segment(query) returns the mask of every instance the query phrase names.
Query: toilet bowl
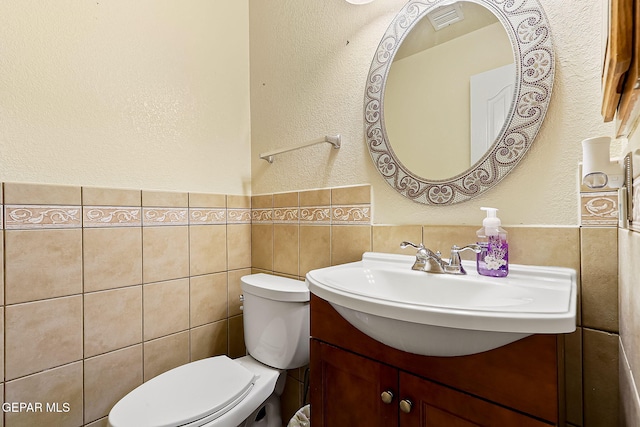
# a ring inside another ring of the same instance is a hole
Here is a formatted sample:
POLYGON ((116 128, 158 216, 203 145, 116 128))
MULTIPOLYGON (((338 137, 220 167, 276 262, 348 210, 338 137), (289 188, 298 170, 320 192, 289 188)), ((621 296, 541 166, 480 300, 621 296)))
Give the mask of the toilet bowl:
POLYGON ((261 273, 242 277, 242 287, 244 298, 244 321, 245 342, 249 355, 236 359, 220 356, 195 361, 170 370, 144 383, 125 396, 110 410, 108 423, 112 427, 281 427, 279 398, 284 388, 287 370, 307 365, 309 358, 309 292, 305 282, 261 273))

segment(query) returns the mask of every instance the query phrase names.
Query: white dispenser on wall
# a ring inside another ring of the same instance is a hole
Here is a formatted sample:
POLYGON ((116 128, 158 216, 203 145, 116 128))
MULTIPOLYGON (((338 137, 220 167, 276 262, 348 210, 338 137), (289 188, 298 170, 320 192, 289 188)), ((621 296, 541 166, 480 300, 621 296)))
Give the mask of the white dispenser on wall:
POLYGON ((497 209, 493 208, 483 207, 481 209, 487 212, 487 216, 483 221, 483 227, 477 231, 477 242, 482 251, 477 254, 477 271, 480 275, 496 277, 504 277, 508 275, 508 249, 507 232, 501 228, 501 221, 497 216, 497 209))

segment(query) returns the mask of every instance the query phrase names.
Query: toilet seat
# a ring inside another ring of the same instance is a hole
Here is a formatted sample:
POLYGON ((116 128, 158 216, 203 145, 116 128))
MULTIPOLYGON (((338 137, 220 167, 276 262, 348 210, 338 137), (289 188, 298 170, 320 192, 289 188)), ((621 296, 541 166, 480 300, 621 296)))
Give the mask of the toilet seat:
POLYGON ((251 392, 259 378, 258 374, 226 356, 218 356, 181 365, 148 381, 132 391, 115 405, 109 415, 109 425, 113 427, 145 426, 150 427, 161 427, 186 426, 193 427, 202 426, 224 415, 245 399, 251 392))

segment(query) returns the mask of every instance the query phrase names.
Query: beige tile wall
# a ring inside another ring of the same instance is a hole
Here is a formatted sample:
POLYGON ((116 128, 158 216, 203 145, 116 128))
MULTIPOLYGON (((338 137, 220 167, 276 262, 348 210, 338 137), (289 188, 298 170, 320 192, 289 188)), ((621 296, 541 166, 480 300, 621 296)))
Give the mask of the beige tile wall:
MULTIPOLYGON (((637 231, 619 229, 620 249, 620 293, 619 297, 620 305, 620 354, 619 363, 621 410, 621 426, 630 427, 640 423, 640 321, 640 216, 635 222, 637 231)), ((640 188, 636 188, 636 200, 640 200, 640 188)))
MULTIPOLYGON (((106 425, 105 415, 118 399, 144 381, 181 363, 223 353, 236 357, 245 354, 239 297, 241 276, 252 271, 265 271, 301 279, 309 270, 360 259, 362 253, 369 250, 400 253, 400 241, 424 241, 430 248, 445 251, 453 244, 473 242, 476 226, 372 225, 370 186, 324 189, 249 197, 6 183, 1 194, 4 244, 0 246, 3 287, 0 296, 4 351, 0 351, 4 380, 0 391, 6 403, 23 401, 69 403, 69 410, 60 412, 6 413, 0 422, 7 426, 36 425, 106 425)), ((614 425, 617 419, 617 377, 611 369, 618 364, 617 323, 617 271, 610 266, 617 264, 616 228, 510 227, 511 263, 568 266, 581 272, 579 329, 565 338, 566 415, 574 426, 614 425)), ((283 398, 283 420, 287 420, 303 403, 305 369, 291 370, 283 398)), ((632 352, 630 363, 636 364, 637 354, 632 352)))
MULTIPOLYGON (((564 373, 565 396, 562 403, 568 421, 574 426, 617 426, 618 349, 617 340, 617 243, 615 223, 596 227, 538 227, 534 226, 508 227, 511 263, 569 267, 578 271, 579 283, 578 323, 577 331, 562 337, 564 345, 564 359, 559 371, 564 373)), ((446 253, 453 244, 466 244, 475 241, 476 226, 392 225, 373 225, 370 216, 371 208, 370 187, 362 186, 253 196, 252 249, 254 269, 302 279, 308 270, 358 260, 365 251, 412 253, 399 247, 401 241, 423 242, 432 249, 446 253), (276 211, 286 208, 292 215, 284 216, 276 211)), ((302 370, 292 371, 283 399, 283 419, 287 419, 303 402, 302 370)))
POLYGON ((4 183, 2 195, 4 245, 0 245, 4 284, 0 299, 4 351, 0 351, 4 377, 1 390, 5 402, 57 403, 59 411, 6 412, 0 419, 0 425, 13 426, 55 425, 60 426, 106 426, 106 416, 115 402, 138 385, 177 365, 218 354, 237 357, 245 354, 239 305, 240 277, 251 272, 251 220, 250 197, 241 196, 4 183))

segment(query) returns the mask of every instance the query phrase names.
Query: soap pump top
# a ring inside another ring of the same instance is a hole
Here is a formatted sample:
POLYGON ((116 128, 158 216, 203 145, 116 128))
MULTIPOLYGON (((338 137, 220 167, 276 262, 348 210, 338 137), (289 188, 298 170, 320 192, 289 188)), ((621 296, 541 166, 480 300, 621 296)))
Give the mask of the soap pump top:
POLYGON ((498 209, 494 208, 486 207, 481 207, 480 209, 487 212, 487 216, 483 220, 483 225, 485 232, 487 236, 492 235, 496 235, 500 234, 501 220, 497 217, 497 213, 498 209))

